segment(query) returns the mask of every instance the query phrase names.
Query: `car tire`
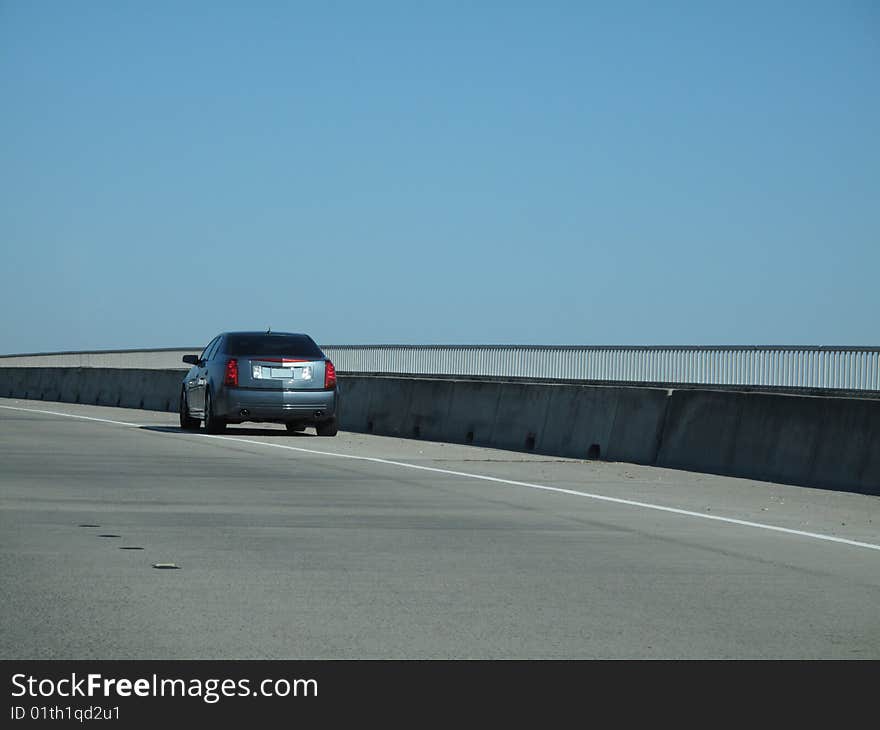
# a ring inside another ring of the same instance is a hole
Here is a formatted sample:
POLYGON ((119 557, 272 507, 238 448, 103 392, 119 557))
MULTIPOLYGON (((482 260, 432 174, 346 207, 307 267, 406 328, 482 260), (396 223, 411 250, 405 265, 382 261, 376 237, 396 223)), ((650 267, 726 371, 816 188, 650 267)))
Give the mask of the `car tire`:
POLYGON ((225 421, 215 416, 213 409, 213 399, 210 390, 205 390, 205 413, 204 420, 205 430, 209 433, 217 434, 221 432, 225 429, 226 425, 225 421))
POLYGON ((293 423, 289 422, 285 424, 287 431, 292 433, 295 432, 304 432, 306 427, 305 424, 299 423, 293 423))
POLYGON ((338 432, 338 427, 337 420, 334 418, 328 421, 316 424, 316 431, 318 436, 335 437, 338 432))
POLYGON ((193 418, 189 415, 185 393, 182 389, 179 402, 179 422, 181 430, 195 430, 199 428, 200 424, 199 419, 193 418))

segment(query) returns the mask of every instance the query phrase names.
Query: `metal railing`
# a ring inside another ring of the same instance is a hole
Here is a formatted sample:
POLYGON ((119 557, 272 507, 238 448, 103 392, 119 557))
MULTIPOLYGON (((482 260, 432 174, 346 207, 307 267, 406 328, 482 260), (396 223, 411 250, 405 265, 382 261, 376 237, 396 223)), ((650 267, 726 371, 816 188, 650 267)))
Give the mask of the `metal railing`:
MULTIPOLYGON (((860 391, 880 391, 880 347, 808 346, 585 346, 455 345, 325 345, 323 349, 341 372, 481 376, 545 379, 734 386, 799 389, 826 389, 860 391)), ((0 367, 63 367, 164 368, 187 369, 180 359, 183 354, 199 353, 202 347, 27 354, 0 356, 0 367)))
POLYGON ((543 378, 599 381, 732 385, 810 389, 880 390, 880 347, 804 346, 492 346, 336 345, 323 348, 340 371, 543 378))

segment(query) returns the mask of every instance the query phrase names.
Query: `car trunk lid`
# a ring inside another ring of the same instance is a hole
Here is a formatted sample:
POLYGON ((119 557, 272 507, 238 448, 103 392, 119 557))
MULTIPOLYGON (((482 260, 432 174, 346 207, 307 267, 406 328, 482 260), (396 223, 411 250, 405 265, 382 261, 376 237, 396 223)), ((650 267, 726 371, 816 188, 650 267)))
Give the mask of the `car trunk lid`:
POLYGON ((238 356, 239 387, 266 389, 324 389, 325 361, 321 359, 267 356, 238 356))

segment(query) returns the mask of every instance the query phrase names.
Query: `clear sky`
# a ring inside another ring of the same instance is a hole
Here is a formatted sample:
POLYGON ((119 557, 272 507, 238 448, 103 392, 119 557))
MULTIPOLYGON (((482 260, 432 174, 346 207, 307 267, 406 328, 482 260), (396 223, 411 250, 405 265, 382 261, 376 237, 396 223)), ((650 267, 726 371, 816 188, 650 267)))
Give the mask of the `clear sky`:
POLYGON ((0 250, 2 254, 0 352, 200 344, 224 329, 265 328, 310 332, 320 343, 764 344, 880 344, 880 5, 873 0, 810 2, 301 2, 156 2, 0 0, 0 250))

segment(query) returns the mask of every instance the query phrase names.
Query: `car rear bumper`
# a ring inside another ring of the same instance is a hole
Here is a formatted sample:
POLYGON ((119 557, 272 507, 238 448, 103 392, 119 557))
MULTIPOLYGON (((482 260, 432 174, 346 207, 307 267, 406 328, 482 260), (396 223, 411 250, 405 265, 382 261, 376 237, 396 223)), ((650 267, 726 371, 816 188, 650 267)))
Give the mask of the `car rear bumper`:
POLYGON ((335 418, 338 402, 337 390, 277 390, 238 388, 227 388, 222 391, 214 406, 217 416, 231 423, 256 420, 280 422, 304 421, 317 422, 335 418))

